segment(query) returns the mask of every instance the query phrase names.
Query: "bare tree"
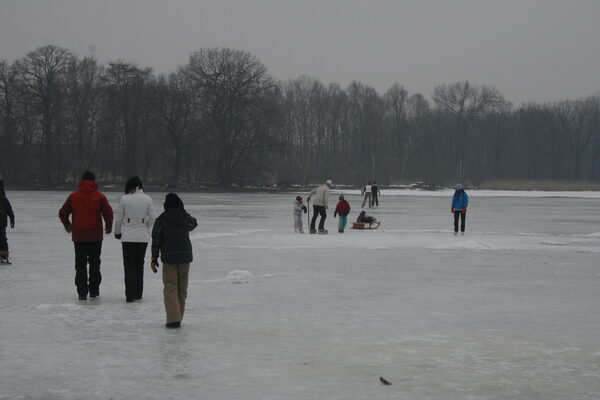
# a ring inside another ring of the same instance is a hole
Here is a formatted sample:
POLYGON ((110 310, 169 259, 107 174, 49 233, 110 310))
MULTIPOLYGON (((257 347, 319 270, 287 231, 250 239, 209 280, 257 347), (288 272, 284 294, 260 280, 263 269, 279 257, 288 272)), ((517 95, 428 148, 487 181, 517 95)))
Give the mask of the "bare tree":
POLYGON ((255 57, 244 51, 221 48, 199 49, 192 53, 186 70, 201 100, 201 112, 210 119, 216 144, 217 156, 217 176, 218 182, 224 185, 229 185, 232 181, 235 173, 234 168, 239 165, 239 160, 243 159, 244 153, 252 144, 256 137, 250 134, 248 128, 249 122, 248 117, 264 111, 265 99, 276 84, 268 74, 266 66, 255 57))
POLYGON ((28 54, 23 60, 18 63, 18 71, 29 90, 33 95, 34 107, 41 116, 41 139, 43 148, 41 170, 46 182, 51 183, 55 182, 61 160, 60 147, 60 131, 57 126, 63 105, 64 74, 67 65, 73 59, 73 55, 66 49, 51 45, 47 45, 39 48, 28 54))

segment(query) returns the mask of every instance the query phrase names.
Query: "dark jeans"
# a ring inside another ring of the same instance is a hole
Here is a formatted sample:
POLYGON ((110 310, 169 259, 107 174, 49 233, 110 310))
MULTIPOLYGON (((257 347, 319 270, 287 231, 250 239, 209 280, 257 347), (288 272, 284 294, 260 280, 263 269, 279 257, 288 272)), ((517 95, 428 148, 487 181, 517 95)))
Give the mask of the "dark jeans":
POLYGON ((77 287, 77 291, 80 297, 87 296, 89 290, 90 295, 99 295, 99 287, 102 279, 100 271, 100 266, 101 262, 100 258, 102 245, 102 241, 96 242, 74 242, 75 252, 75 271, 76 269, 75 284, 77 287), (87 265, 89 262, 89 285, 88 282, 88 276, 87 265))
POLYGON ((459 217, 461 220, 461 224, 460 228, 461 232, 465 232, 465 225, 466 213, 467 212, 463 213, 460 211, 455 211, 454 216, 454 231, 458 233, 458 225, 459 217))
POLYGON ((124 268, 125 286, 125 292, 126 298, 132 300, 141 299, 143 291, 144 260, 148 243, 128 242, 123 242, 122 245, 124 268))
POLYGON ((315 229, 315 225, 318 215, 322 215, 321 216, 319 223, 319 229, 324 229, 324 223, 327 216, 326 213, 326 208, 323 206, 313 205, 313 217, 312 217, 310 229, 313 230, 315 229))
POLYGON ((378 203, 378 194, 376 193, 372 193, 372 204, 376 206, 380 205, 378 203))
POLYGON ((6 227, 0 227, 0 251, 8 251, 8 244, 6 234, 6 227))

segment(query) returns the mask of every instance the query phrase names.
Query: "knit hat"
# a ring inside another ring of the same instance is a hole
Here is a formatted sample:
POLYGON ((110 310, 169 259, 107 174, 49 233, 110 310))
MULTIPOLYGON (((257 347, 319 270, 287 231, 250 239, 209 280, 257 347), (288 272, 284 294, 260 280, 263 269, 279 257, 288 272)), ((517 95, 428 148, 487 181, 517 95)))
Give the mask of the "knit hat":
POLYGON ((343 195, 340 195, 339 197, 339 201, 344 201, 345 199, 343 195))
POLYGON ((455 185, 455 190, 461 190, 463 189, 463 185, 459 183, 455 185))
POLYGON ((301 196, 297 196, 296 199, 296 201, 302 201, 302 197, 301 196))
POLYGON ((88 170, 82 174, 82 178, 80 179, 84 180, 95 181, 95 174, 92 172, 88 170))
POLYGON ((165 210, 171 208, 177 208, 183 210, 184 210, 184 205, 182 201, 177 194, 173 193, 168 193, 165 198, 164 206, 165 210))

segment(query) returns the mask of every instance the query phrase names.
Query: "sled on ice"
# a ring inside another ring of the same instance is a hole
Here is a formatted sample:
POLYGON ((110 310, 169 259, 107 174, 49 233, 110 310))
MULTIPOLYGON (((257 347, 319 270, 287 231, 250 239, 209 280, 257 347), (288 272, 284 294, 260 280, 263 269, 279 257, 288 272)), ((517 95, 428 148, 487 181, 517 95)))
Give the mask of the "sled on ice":
POLYGON ((361 211, 358 217, 356 222, 353 222, 352 229, 365 230, 372 230, 376 229, 380 226, 381 222, 376 220, 375 217, 370 216, 366 215, 366 211, 361 211))
POLYGON ((373 223, 353 222, 352 229, 363 230, 374 230, 378 228, 379 227, 381 223, 380 221, 377 221, 373 223))

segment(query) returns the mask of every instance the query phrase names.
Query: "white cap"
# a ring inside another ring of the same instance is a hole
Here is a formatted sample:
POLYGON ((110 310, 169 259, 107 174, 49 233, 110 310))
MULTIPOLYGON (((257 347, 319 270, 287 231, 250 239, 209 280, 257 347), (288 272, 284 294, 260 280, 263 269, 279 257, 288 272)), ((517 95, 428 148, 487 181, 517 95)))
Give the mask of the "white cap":
POLYGON ((333 184, 331 179, 327 179, 325 183, 330 186, 334 185, 333 184))

